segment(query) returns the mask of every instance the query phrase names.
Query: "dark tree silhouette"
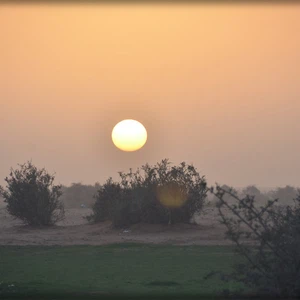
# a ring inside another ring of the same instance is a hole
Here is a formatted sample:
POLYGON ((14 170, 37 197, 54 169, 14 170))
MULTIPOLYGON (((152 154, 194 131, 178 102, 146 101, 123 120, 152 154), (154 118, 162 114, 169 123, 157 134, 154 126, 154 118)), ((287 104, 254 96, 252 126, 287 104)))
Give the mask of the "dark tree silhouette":
POLYGON ((227 237, 236 244, 236 251, 246 259, 235 266, 235 271, 222 278, 228 280, 232 280, 242 282, 247 287, 259 296, 286 297, 300 297, 300 291, 300 193, 296 198, 293 206, 280 207, 274 206, 278 199, 270 200, 264 205, 258 207, 255 201, 255 197, 250 195, 239 197, 230 190, 226 190, 217 185, 216 189, 212 190, 214 194, 219 200, 218 209, 222 222, 227 228, 227 237), (225 195, 231 197, 235 202, 235 204, 229 204, 225 199, 225 195))

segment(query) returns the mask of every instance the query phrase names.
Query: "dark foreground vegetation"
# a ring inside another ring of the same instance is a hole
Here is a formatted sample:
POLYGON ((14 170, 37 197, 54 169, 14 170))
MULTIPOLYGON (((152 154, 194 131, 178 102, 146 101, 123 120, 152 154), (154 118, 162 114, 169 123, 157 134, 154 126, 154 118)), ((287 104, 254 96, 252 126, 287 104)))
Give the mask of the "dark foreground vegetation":
MULTIPOLYGON (((236 244, 235 251, 240 255, 245 258, 245 261, 234 265, 234 272, 225 275, 225 281, 237 281, 244 284, 258 295, 289 298, 300 298, 300 192, 294 200, 294 206, 274 206, 278 199, 270 200, 264 205, 258 205, 255 201, 255 196, 247 195, 243 197, 239 197, 233 189, 217 186, 213 192, 219 201, 217 205, 222 222, 227 229, 227 237, 236 244), (233 204, 229 204, 225 197, 229 197, 236 202, 233 204)), ((223 278, 225 274, 221 274, 223 278)))
POLYGON ((35 246, 4 246, 0 247, 0 260, 1 270, 0 299, 15 295, 32 297, 40 295, 47 296, 56 295, 56 297, 79 296, 86 298, 95 296, 141 296, 141 300, 146 296, 174 296, 178 295, 185 296, 217 296, 224 290, 236 291, 242 284, 222 282, 218 277, 205 280, 205 276, 212 271, 220 271, 231 272, 233 263, 241 259, 234 254, 232 247, 226 246, 184 246, 132 244, 114 244, 116 245, 98 246, 43 247, 35 246))

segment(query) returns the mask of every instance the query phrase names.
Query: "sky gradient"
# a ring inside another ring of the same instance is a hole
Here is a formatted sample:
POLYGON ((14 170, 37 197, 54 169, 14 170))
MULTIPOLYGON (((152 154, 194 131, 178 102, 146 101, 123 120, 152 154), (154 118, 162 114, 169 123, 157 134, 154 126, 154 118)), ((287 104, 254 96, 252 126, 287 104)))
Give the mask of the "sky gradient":
POLYGON ((300 5, 248 5, 244 4, 144 5, 94 5, 72 4, 66 5, 0 5, 0 185, 10 169, 31 159, 34 164, 56 174, 57 181, 67 185, 73 182, 92 183, 103 182, 110 176, 116 178, 117 172, 135 168, 147 163, 153 164, 165 158, 176 164, 182 161, 193 163, 210 184, 219 183, 238 187, 253 184, 266 187, 291 185, 300 186, 300 117, 300 5), (128 153, 118 150, 111 141, 111 131, 116 123, 127 118, 139 120, 148 130, 148 141, 140 151, 128 153))

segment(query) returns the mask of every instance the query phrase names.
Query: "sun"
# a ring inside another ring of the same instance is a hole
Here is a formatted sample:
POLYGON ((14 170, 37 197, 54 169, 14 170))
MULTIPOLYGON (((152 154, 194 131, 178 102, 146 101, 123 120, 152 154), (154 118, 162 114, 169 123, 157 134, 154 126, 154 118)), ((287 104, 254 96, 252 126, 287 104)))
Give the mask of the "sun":
POLYGON ((112 131, 112 140, 115 146, 121 150, 126 151, 135 151, 143 147, 147 140, 147 132, 144 126, 140 122, 131 119, 127 119, 120 122, 115 125, 112 131))

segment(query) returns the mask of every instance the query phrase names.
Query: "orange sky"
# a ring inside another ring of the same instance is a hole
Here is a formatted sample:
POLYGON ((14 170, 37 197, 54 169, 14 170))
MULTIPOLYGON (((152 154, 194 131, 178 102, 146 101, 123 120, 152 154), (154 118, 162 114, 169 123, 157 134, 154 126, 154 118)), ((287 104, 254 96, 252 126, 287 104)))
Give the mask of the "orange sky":
POLYGON ((135 168, 147 162, 153 164, 165 157, 176 163, 183 161, 194 164, 211 184, 215 182, 239 186, 251 184, 274 187, 288 184, 300 186, 300 137, 300 5, 235 5, 231 4, 157 5, 102 4, 28 5, 0 5, 0 166, 0 184, 11 168, 32 158, 34 164, 56 173, 57 181, 67 185, 73 182, 94 183, 116 175, 118 171, 135 168), (113 127, 118 121, 128 118, 138 119, 148 129, 148 142, 142 150, 131 153, 121 152, 113 146, 110 135, 113 127))

